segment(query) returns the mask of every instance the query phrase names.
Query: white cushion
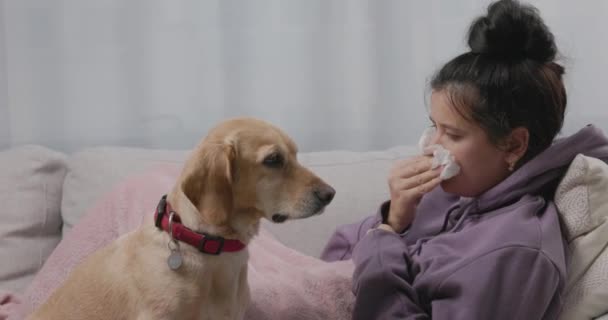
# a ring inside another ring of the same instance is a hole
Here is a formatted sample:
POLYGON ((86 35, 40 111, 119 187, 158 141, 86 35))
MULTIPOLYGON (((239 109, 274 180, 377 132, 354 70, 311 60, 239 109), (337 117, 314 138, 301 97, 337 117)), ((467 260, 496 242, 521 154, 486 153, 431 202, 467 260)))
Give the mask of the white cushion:
POLYGON ((60 206, 62 185, 66 170, 65 155, 37 146, 23 146, 0 152, 0 203, 2 204, 0 230, 0 291, 19 293, 27 286, 59 241, 61 236, 61 225, 60 206))
POLYGON ((67 233, 86 212, 90 208, 117 184, 131 174, 142 172, 151 166, 170 163, 181 165, 187 155, 187 151, 174 151, 116 147, 97 147, 85 149, 72 155, 68 160, 68 169, 63 188, 63 198, 61 204, 61 213, 63 220, 63 235, 67 233))
POLYGON ((571 164, 569 169, 556 190, 555 201, 558 208, 568 245, 569 256, 568 273, 563 311, 559 319, 592 319, 608 312, 608 165, 599 159, 578 155, 571 164))

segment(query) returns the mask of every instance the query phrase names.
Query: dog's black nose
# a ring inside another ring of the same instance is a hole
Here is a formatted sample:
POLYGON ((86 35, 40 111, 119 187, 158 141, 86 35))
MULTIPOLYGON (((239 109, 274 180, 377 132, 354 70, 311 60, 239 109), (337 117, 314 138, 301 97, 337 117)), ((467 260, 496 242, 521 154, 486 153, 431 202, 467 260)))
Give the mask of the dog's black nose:
POLYGON ((315 190, 314 193, 315 195, 323 205, 328 205, 332 200, 333 199, 336 192, 332 187, 328 185, 324 185, 315 190))

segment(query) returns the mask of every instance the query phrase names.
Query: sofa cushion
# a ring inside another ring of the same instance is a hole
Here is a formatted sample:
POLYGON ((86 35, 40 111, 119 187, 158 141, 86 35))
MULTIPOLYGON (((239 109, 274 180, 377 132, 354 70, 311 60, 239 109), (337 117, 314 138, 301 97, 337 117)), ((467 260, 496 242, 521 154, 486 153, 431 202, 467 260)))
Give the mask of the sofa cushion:
POLYGON ((10 292, 19 293, 25 288, 57 244, 61 237, 61 224, 60 207, 62 192, 62 185, 66 170, 65 155, 39 146, 23 146, 0 152, 0 203, 2 203, 2 222, 0 226, 0 291, 4 290, 10 292))
POLYGON ((566 174, 556 189, 555 202, 559 210, 564 231, 568 244, 569 257, 568 268, 568 277, 565 292, 564 308, 560 319, 591 319, 605 314, 608 310, 608 253, 608 165, 600 160, 582 155, 578 155, 571 164, 566 174))
POLYGON ((72 155, 68 159, 68 169, 63 188, 63 198, 61 204, 61 212, 63 220, 63 235, 67 233, 93 204, 100 199, 117 184, 125 179, 128 175, 145 171, 148 167, 160 164, 182 164, 188 151, 175 151, 117 147, 97 147, 85 149, 72 155))
MULTIPOLYGON (((416 146, 410 147, 398 147, 382 151, 362 152, 338 151, 301 153, 298 156, 299 161, 321 177, 338 191, 335 198, 322 215, 303 220, 290 221, 278 226, 264 220, 264 226, 286 245, 309 255, 318 256, 330 235, 337 225, 355 221, 366 215, 372 214, 380 203, 388 197, 387 174, 394 160, 417 152, 416 146)), ((69 160, 69 170, 65 180, 64 193, 62 204, 62 213, 64 221, 64 232, 68 231, 89 207, 113 186, 131 173, 140 172, 153 165, 172 163, 181 165, 187 156, 188 151, 175 151, 105 147, 87 149, 72 156, 69 160)))

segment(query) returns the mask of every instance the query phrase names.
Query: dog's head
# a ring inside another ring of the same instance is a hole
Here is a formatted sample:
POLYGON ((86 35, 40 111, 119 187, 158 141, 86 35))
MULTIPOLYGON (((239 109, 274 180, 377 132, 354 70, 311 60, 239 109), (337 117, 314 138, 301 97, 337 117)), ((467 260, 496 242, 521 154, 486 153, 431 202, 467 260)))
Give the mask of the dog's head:
POLYGON ((282 222, 288 219, 304 218, 321 212, 333 199, 335 190, 310 171, 298 163, 296 146, 292 139, 279 129, 263 121, 249 118, 240 118, 226 121, 213 128, 187 161, 181 179, 181 190, 198 210, 207 224, 225 225, 234 219, 254 222, 263 217, 275 222, 282 222))

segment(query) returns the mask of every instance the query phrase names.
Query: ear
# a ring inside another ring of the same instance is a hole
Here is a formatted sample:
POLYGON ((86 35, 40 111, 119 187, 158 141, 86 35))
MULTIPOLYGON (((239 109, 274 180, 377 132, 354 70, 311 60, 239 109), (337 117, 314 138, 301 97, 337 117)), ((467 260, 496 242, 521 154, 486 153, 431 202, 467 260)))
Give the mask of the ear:
POLYGON ((504 151, 506 152, 505 161, 510 166, 516 166, 516 164, 525 154, 528 148, 529 142, 529 132, 527 128, 523 127, 518 127, 513 129, 509 135, 505 140, 505 147, 504 151))
POLYGON ((190 158, 191 162, 187 164, 189 170, 184 174, 185 178, 182 181, 181 188, 186 196, 198 210, 201 214, 205 222, 214 225, 222 225, 227 223, 229 216, 233 209, 232 172, 235 155, 235 150, 231 144, 219 144, 204 143, 197 151, 197 154, 190 158))

